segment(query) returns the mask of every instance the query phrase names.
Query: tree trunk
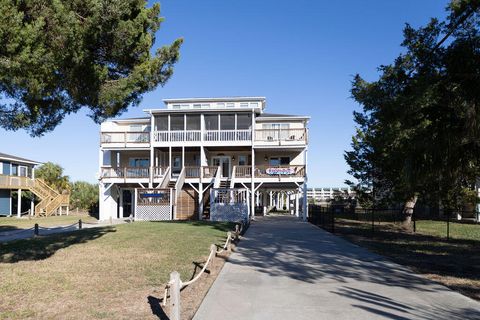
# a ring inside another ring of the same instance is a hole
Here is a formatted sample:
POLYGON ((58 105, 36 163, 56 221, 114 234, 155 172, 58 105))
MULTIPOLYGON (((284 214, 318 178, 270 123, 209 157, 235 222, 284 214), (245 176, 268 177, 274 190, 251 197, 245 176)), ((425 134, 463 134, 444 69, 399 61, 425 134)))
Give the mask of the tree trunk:
POLYGON ((417 195, 414 195, 405 202, 405 205, 403 211, 403 218, 404 218, 403 222, 404 226, 410 226, 415 205, 417 201, 418 197, 417 195))

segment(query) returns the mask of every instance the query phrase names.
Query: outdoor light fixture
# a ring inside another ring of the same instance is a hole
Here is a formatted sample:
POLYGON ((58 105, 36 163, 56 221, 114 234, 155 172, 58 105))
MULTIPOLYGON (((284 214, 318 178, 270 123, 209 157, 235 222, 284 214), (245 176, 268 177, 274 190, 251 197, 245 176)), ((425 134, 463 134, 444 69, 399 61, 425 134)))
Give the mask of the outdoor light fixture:
POLYGON ((268 157, 266 155, 264 158, 264 161, 268 161, 268 157))
POLYGON ((235 161, 235 156, 233 154, 232 159, 232 161, 235 161))

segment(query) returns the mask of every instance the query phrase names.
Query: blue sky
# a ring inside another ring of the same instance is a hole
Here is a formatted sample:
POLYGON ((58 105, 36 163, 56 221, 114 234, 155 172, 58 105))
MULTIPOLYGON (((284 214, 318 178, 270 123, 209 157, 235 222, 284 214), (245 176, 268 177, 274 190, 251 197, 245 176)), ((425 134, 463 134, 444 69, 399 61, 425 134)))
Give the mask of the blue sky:
MULTIPOLYGON (((401 51, 402 30, 406 21, 415 27, 423 25, 432 17, 444 18, 447 1, 433 0, 413 0, 391 1, 380 0, 320 1, 245 0, 241 1, 225 0, 190 1, 184 0, 163 0, 161 6, 165 20, 157 35, 157 45, 167 44, 182 36, 185 42, 181 50, 181 58, 170 81, 165 86, 145 95, 141 105, 123 114, 122 118, 143 115, 142 108, 163 107, 162 99, 184 97, 245 96, 266 96, 268 112, 310 115, 309 186, 340 186, 348 176, 343 153, 349 146, 354 129, 352 111, 359 108, 350 97, 350 83, 354 74, 359 73, 368 80, 376 80, 378 65, 391 63, 401 51)), ((0 151, 44 162, 51 161, 60 164, 71 179, 95 182, 98 169, 99 126, 86 116, 86 110, 77 114, 69 115, 56 130, 40 138, 32 138, 24 131, 10 132, 0 129, 0 151)))

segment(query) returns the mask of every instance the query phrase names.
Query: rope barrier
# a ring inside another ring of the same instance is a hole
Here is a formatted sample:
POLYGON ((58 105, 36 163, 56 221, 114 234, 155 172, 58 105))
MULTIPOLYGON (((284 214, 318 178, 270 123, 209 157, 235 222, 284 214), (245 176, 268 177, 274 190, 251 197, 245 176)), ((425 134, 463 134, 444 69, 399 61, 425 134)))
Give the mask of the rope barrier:
MULTIPOLYGON (((171 280, 166 284, 164 292, 163 303, 162 301, 163 306, 166 306, 169 290, 174 287, 173 291, 175 298, 171 300, 179 301, 179 293, 181 289, 197 281, 206 270, 213 257, 225 251, 226 250, 230 250, 230 245, 234 238, 231 232, 227 232, 227 238, 224 245, 222 249, 218 250, 216 245, 212 244, 210 247, 210 253, 205 264, 200 272, 192 279, 186 282, 182 282, 178 277, 178 273, 175 271, 171 273, 171 277, 171 279, 177 279, 175 284, 173 280, 171 280), (176 277, 172 276, 174 274, 176 274, 176 277)), ((238 239, 240 235, 244 232, 247 225, 244 221, 240 221, 240 223, 235 225, 235 230, 233 233, 235 235, 235 239, 238 239)), ((178 308, 180 307, 173 302, 173 307, 178 308)), ((173 314, 178 314, 179 310, 174 310, 177 311, 173 314)))

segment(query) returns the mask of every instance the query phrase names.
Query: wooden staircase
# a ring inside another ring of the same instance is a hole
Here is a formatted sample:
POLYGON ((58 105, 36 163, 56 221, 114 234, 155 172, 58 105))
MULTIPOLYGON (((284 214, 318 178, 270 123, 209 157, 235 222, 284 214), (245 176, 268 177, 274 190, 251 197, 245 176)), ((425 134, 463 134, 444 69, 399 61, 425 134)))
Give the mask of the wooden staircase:
POLYGON ((35 206, 35 216, 49 216, 53 214, 62 206, 69 206, 69 194, 60 194, 49 186, 41 179, 35 178, 33 186, 29 189, 42 200, 35 206))
POLYGON ((220 186, 218 186, 222 189, 226 189, 230 188, 230 180, 228 179, 226 180, 221 180, 220 182, 220 186))

